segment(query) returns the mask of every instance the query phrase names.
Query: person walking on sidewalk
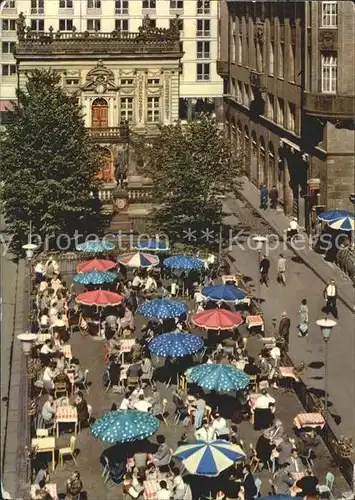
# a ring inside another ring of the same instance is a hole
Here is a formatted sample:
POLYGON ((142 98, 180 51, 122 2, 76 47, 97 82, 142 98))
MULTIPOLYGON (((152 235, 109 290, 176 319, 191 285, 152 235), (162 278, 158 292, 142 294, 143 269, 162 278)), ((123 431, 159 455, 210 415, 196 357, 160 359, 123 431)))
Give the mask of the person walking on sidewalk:
POLYGON ((294 218, 290 221, 289 226, 287 229, 287 241, 291 241, 294 236, 298 235, 299 231, 299 226, 296 217, 292 217, 294 218))
POLYGON ((265 185, 261 183, 260 188, 260 208, 264 210, 266 210, 268 207, 268 202, 269 194, 267 189, 265 185))
POLYGON ((286 260, 283 255, 284 254, 280 254, 279 257, 277 268, 278 273, 277 280, 279 283, 283 283, 284 287, 286 284, 286 260))
POLYGON ((260 262, 260 283, 262 284, 264 283, 267 287, 268 285, 268 275, 270 266, 270 262, 264 254, 260 262))
POLYGON ((278 200, 279 194, 278 196, 278 191, 275 185, 274 185, 270 191, 269 193, 270 203, 270 208, 277 210, 278 206, 278 200))
POLYGON ((289 337, 291 322, 287 315, 287 312, 282 312, 282 317, 279 324, 278 334, 284 339, 284 348, 285 352, 287 352, 289 348, 289 337))
POLYGON ((300 320, 299 327, 299 332, 298 337, 303 337, 308 335, 308 322, 309 324, 308 310, 307 301, 308 300, 304 299, 301 301, 301 305, 299 310, 300 320))
POLYGON ((331 280, 324 290, 324 297, 326 302, 325 311, 328 315, 330 311, 337 320, 338 317, 338 313, 336 303, 338 294, 337 289, 337 287, 334 280, 331 280))

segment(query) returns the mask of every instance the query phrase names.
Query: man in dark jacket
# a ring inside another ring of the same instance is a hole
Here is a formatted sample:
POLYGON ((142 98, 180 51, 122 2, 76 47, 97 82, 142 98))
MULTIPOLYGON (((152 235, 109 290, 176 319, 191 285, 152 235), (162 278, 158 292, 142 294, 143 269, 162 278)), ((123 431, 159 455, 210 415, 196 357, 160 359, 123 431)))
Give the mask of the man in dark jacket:
POLYGON ((291 323, 289 318, 288 317, 286 312, 284 312, 283 311, 281 320, 280 320, 278 332, 280 336, 284 339, 284 347, 286 352, 288 351, 289 343, 289 335, 291 323))
POLYGON ((270 266, 270 262, 264 254, 260 262, 260 282, 262 285, 264 282, 267 287, 268 285, 268 275, 270 266))
POLYGON ((270 203, 270 207, 273 209, 277 209, 278 205, 278 191, 275 185, 274 185, 270 191, 269 193, 270 203))
POLYGON ((257 493, 257 487, 256 487, 254 478, 251 472, 250 467, 249 465, 244 465, 243 472, 244 477, 242 483, 242 484, 244 488, 244 494, 245 500, 252 500, 256 497, 257 493))

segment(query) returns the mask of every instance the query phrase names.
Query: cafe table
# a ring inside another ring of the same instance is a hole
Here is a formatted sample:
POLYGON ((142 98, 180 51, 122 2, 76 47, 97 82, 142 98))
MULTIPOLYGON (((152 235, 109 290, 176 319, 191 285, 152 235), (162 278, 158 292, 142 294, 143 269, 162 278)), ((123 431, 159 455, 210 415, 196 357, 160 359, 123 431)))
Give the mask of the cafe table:
POLYGON ((57 408, 56 413, 55 419, 56 433, 57 437, 59 437, 59 425, 62 423, 74 423, 75 425, 75 434, 77 434, 78 428, 78 418, 77 411, 76 407, 68 405, 66 406, 61 406, 57 408))
MULTIPOLYGON (((58 500, 57 485, 54 483, 46 483, 45 488, 48 493, 53 500, 58 500)), ((31 487, 30 493, 31 499, 33 499, 37 498, 36 493, 36 492, 39 488, 39 484, 32 484, 31 487)))
POLYGON ((55 469, 55 437, 43 437, 41 438, 33 438, 31 442, 31 447, 36 449, 36 453, 38 454, 43 453, 52 453, 52 471, 56 470, 55 469))
POLYGON ((293 421, 294 425, 297 429, 301 429, 305 427, 309 427, 314 428, 320 427, 322 429, 325 425, 325 420, 322 414, 314 412, 315 413, 301 413, 296 416, 293 421))
POLYGON ((143 491, 143 496, 145 500, 156 500, 158 491, 161 489, 159 484, 161 480, 165 480, 168 485, 169 490, 172 486, 171 481, 169 481, 162 477, 161 479, 147 480, 143 482, 144 492, 143 491))
POLYGON ((248 316, 247 316, 245 321, 247 326, 248 330, 255 329, 259 329, 262 333, 264 330, 264 321, 261 315, 250 315, 248 316))

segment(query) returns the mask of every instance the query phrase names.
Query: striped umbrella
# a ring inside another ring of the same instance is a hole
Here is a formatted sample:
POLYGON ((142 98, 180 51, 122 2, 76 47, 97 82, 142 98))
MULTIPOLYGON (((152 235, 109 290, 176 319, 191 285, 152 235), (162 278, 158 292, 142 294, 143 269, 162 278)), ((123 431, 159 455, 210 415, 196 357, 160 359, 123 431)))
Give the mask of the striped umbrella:
POLYGON ((127 267, 136 268, 145 268, 153 266, 157 266, 159 263, 159 257, 154 255, 142 252, 137 252, 135 253, 130 253, 124 254, 118 257, 118 262, 123 265, 127 267))
POLYGON ((355 214, 347 211, 339 210, 332 210, 334 211, 329 211, 321 213, 318 217, 320 221, 326 222, 330 228, 337 230, 346 231, 355 231, 355 214))

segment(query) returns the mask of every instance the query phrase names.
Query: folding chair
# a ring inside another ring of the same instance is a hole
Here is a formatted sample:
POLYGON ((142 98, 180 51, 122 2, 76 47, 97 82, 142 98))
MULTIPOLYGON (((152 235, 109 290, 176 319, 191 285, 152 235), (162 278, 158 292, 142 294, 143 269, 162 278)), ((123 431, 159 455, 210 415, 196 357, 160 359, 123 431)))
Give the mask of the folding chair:
POLYGON ((334 499, 334 496, 332 492, 333 487, 335 479, 335 477, 331 472, 327 472, 325 480, 325 484, 323 485, 319 485, 318 484, 317 489, 321 497, 325 494, 329 495, 329 498, 334 499))
POLYGON ((262 482, 259 477, 258 479, 257 476, 254 480, 255 485, 257 489, 256 495, 254 497, 256 500, 259 496, 260 494, 261 484, 262 486, 262 482))

